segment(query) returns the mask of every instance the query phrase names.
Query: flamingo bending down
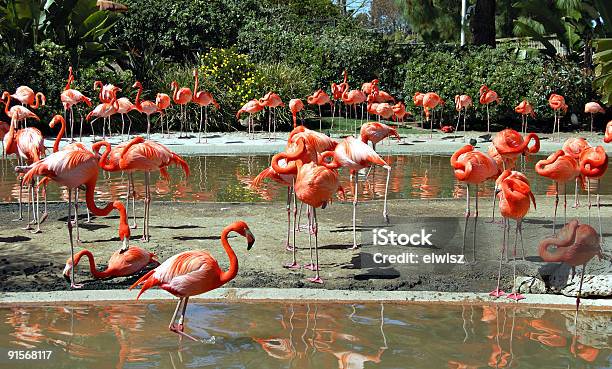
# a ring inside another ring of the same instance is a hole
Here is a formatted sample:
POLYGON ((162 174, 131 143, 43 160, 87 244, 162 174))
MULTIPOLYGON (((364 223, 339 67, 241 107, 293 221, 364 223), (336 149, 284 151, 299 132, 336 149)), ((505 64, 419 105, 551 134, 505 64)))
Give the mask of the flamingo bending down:
POLYGON ((221 234, 221 243, 228 256, 230 264, 227 271, 222 271, 217 262, 209 252, 202 250, 186 251, 169 258, 156 268, 150 271, 133 284, 130 289, 142 285, 141 289, 138 294, 137 299, 147 290, 152 287, 157 286, 180 298, 169 326, 170 331, 193 340, 198 341, 195 338, 185 333, 183 324, 189 297, 201 294, 220 287, 235 278, 238 272, 238 259, 231 247, 228 240, 228 235, 232 232, 236 232, 247 239, 247 250, 251 249, 255 241, 255 237, 245 222, 237 221, 224 228, 221 234), (174 322, 181 311, 178 324, 174 322))
POLYGON ((320 89, 311 95, 307 97, 307 103, 310 105, 318 105, 319 112, 320 130, 322 129, 322 121, 321 106, 326 104, 330 104, 331 106, 331 101, 329 96, 324 90, 320 89))
POLYGON ((557 130, 559 139, 560 141, 560 120, 561 118, 558 112, 559 111, 563 110, 566 114, 568 107, 563 96, 554 93, 550 95, 548 102, 549 102, 549 106, 553 109, 554 113, 553 132, 552 131, 553 137, 555 132, 555 127, 557 130))
POLYGON ((184 123, 187 119, 187 114, 186 105, 192 100, 193 94, 191 90, 187 87, 183 87, 179 88, 178 82, 174 81, 171 83, 171 87, 173 90, 173 96, 172 96, 174 103, 179 105, 181 111, 181 115, 180 120, 181 120, 180 127, 179 138, 184 137, 182 136, 184 123))
MULTIPOLYGON (((157 93, 155 103, 160 114, 161 128, 162 134, 163 136, 163 117, 165 114, 165 110, 170 107, 171 103, 170 96, 164 93, 157 93)), ((170 137, 170 124, 166 118, 167 132, 168 137, 170 137)), ((130 138, 128 132, 128 140, 130 138)))
POLYGON ((254 129, 253 114, 257 113, 263 110, 264 106, 256 99, 252 99, 241 107, 236 114, 236 119, 240 119, 240 115, 243 113, 248 113, 249 115, 247 126, 247 135, 251 136, 250 138, 254 139, 255 135, 254 129))
MULTIPOLYGON (((136 81, 132 87, 138 89, 136 99, 134 104, 137 110, 141 113, 145 114, 147 117, 147 138, 150 138, 150 115, 158 113, 161 114, 161 112, 155 102, 148 100, 141 101, 140 98, 142 93, 143 87, 140 81, 136 81)), ((182 124, 181 129, 182 131, 182 124)), ((175 93, 176 96, 176 90, 175 93)))
MULTIPOLYGON (((90 99, 84 95, 80 91, 71 88, 71 84, 74 80, 74 77, 72 73, 72 68, 70 65, 69 70, 69 75, 67 83, 64 90, 62 92, 60 97, 64 110, 64 116, 68 110, 70 113, 70 136, 71 140, 74 140, 74 123, 73 106, 83 102, 89 107, 91 107, 92 103, 90 99)), ((82 117, 81 122, 80 139, 82 136, 82 117)))
POLYGON ((467 109, 473 105, 472 98, 468 95, 462 94, 464 95, 455 95, 455 106, 458 113, 457 124, 455 128, 455 132, 457 132, 459 128, 459 124, 461 115, 461 111, 464 110, 463 119, 464 141, 465 143, 466 127, 466 121, 467 109))
POLYGON ((360 135, 361 141, 367 144, 369 141, 372 142, 372 147, 375 151, 376 147, 376 144, 386 138, 392 135, 396 137, 398 141, 402 139, 401 138, 396 129, 385 124, 378 122, 367 122, 362 125, 360 131, 360 135))
POLYGON ((279 95, 273 92, 268 92, 263 98, 259 99, 260 104, 269 108, 269 115, 268 113, 269 119, 268 125, 269 131, 269 139, 271 139, 272 131, 271 125, 273 124, 274 128, 274 137, 276 132, 276 108, 280 106, 280 107, 284 107, 285 105, 279 95), (274 109, 274 118, 272 118, 272 109, 274 109))
POLYGON ((528 130, 528 124, 527 117, 530 116, 535 119, 535 113, 532 106, 529 102, 529 101, 525 99, 515 107, 515 112, 521 114, 522 124, 522 134, 526 134, 528 130))
MULTIPOLYGON (((91 212, 98 216, 107 216, 114 208, 119 212, 122 220, 119 229, 119 236, 123 243, 122 250, 127 250, 130 231, 125 221, 127 217, 125 208, 121 202, 117 201, 108 204, 103 208, 98 208, 94 200, 95 188, 98 176, 98 157, 93 153, 87 150, 76 147, 72 150, 60 150, 33 164, 25 167, 16 167, 16 172, 25 173, 23 181, 30 181, 35 176, 43 176, 47 177, 68 189, 68 211, 67 224, 70 242, 72 260, 74 266, 74 246, 72 234, 72 221, 71 217, 72 199, 72 190, 84 185, 86 189, 86 200, 87 206, 91 212)), ((76 288, 81 287, 75 283, 73 268, 71 287, 76 288)))
POLYGON ((593 118, 594 114, 603 113, 605 114, 605 110, 599 103, 595 102, 589 102, 585 104, 584 112, 590 114, 591 121, 590 122, 590 126, 591 134, 593 131, 593 118))
MULTIPOLYGON (((442 100, 440 96, 434 92, 427 92, 423 97, 423 105, 426 117, 428 120, 430 115, 429 111, 432 110, 432 114, 433 116, 433 110, 439 105, 444 105, 444 100, 442 100)), ((432 116, 430 122, 430 138, 432 137, 433 129, 433 122, 434 118, 432 116)))
MULTIPOLYGON (((562 147, 562 149, 566 154, 572 156, 578 163, 580 159, 580 155, 586 148, 590 147, 589 143, 583 138, 579 138, 569 137, 565 142, 562 147)), ((583 181, 584 179, 582 175, 575 178, 575 199, 574 208, 580 207, 578 194, 579 190, 579 181, 583 181)))
POLYGON ((489 105, 493 102, 499 103, 499 98, 497 92, 493 91, 483 84, 480 88, 479 91, 480 94, 479 103, 486 106, 487 114, 487 133, 490 133, 490 124, 489 105))
POLYGON ((92 252, 86 249, 79 251, 75 256, 73 265, 72 258, 68 258, 62 274, 68 282, 72 282, 70 276, 73 270, 84 256, 88 258, 90 271, 94 278, 99 279, 121 277, 129 276, 138 273, 150 263, 154 263, 157 267, 160 265, 156 255, 145 250, 137 246, 130 246, 127 251, 116 250, 111 256, 105 270, 101 271, 97 269, 92 252))
MULTIPOLYGON (((293 122, 293 128, 295 129, 297 125, 297 113, 303 110, 304 106, 303 102, 299 99, 295 98, 296 99, 291 99, 289 103, 289 107, 292 114, 293 122)), ((302 126, 303 124, 303 118, 302 120, 302 126)))
MULTIPOLYGON (((497 288, 490 293, 490 296, 499 297, 505 294, 499 287, 501 276, 501 268, 503 255, 506 245, 507 240, 506 235, 509 231, 509 220, 513 218, 516 222, 515 235, 513 254, 513 291, 506 297, 517 301, 525 298, 516 291, 516 253, 518 238, 520 233, 522 247, 522 220, 528 212, 530 208, 530 200, 536 208, 536 203, 527 178, 521 172, 512 172, 506 169, 499 178, 501 192, 499 205, 501 213, 504 218, 504 235, 500 255, 497 288)), ((523 260, 524 258, 524 247, 523 249, 523 260)))
POLYGON ((584 149, 580 155, 579 160, 580 171, 581 175, 585 177, 587 181, 588 201, 588 218, 590 224, 590 211, 591 207, 590 186, 590 180, 594 178, 597 182, 597 197, 596 202, 598 214, 599 232, 603 242, 604 233, 603 235, 602 229, 600 207, 600 194, 599 188, 600 180, 608 169, 608 156, 603 146, 598 146, 596 147, 588 147, 584 149))
POLYGON ((208 105, 213 104, 217 110, 221 107, 219 105, 210 92, 206 91, 198 91, 198 70, 195 68, 193 73, 195 80, 195 85, 194 85, 192 101, 200 107, 200 118, 198 134, 198 143, 202 142, 201 141, 202 126, 203 116, 203 108, 205 117, 204 122, 204 128, 205 142, 207 142, 207 131, 208 121, 207 117, 208 105))
POLYGON ((600 236, 591 225, 581 224, 576 220, 572 220, 561 229, 558 236, 544 239, 539 243, 539 254, 542 259, 547 262, 562 262, 568 265, 574 269, 579 265, 583 266, 576 302, 576 309, 575 322, 576 324, 580 300, 582 287, 587 263, 595 256, 602 256, 600 245, 600 236), (555 251, 548 251, 551 246, 555 247, 555 251))
POLYGON ((469 185, 472 184, 476 186, 475 195, 475 214, 474 225, 473 248, 473 253, 474 261, 476 258, 476 235, 478 216, 478 185, 489 179, 495 178, 498 173, 498 168, 496 162, 488 155, 475 150, 474 146, 470 145, 465 145, 454 153, 450 158, 450 162, 457 180, 465 182, 467 195, 466 200, 465 227, 464 228, 462 252, 465 253, 465 248, 468 220, 470 216, 470 204, 469 185))
POLYGON ((567 196, 565 189, 565 184, 571 180, 575 180, 578 175, 580 175, 580 168, 577 161, 570 155, 568 155, 562 150, 558 150, 547 158, 539 161, 535 164, 535 169, 538 174, 551 179, 555 182, 555 205, 553 221, 553 234, 555 233, 557 209, 559 200, 559 185, 561 182, 564 186, 564 195, 565 199, 564 204, 564 218, 566 218, 567 196))

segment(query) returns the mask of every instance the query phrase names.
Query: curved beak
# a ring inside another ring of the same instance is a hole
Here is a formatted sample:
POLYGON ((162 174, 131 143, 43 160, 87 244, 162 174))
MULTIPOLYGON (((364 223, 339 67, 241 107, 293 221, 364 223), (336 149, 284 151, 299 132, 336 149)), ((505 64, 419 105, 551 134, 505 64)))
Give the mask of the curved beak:
POLYGON ((255 242, 255 237, 251 231, 249 230, 251 229, 246 229, 245 236, 246 234, 247 242, 247 250, 250 250, 255 242))
POLYGON ((71 283, 70 272, 70 271, 72 267, 70 264, 66 264, 65 269, 64 267, 63 273, 62 273, 64 277, 68 283, 71 283))

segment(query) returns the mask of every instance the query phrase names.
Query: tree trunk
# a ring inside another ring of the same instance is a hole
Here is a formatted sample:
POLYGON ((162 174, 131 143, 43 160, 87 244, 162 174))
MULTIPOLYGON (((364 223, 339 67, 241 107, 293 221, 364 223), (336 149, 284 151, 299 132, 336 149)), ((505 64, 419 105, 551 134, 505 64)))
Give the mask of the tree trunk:
POLYGON ((496 5, 495 0, 477 0, 475 5, 474 12, 470 20, 470 27, 473 37, 473 43, 476 45, 487 45, 495 47, 495 11, 496 5))

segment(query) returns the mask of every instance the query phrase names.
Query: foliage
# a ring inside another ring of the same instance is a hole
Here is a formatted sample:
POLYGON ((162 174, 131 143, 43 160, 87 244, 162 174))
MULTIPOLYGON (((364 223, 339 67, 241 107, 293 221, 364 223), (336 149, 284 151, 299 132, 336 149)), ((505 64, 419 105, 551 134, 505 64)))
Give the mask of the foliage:
POLYGON ((458 40, 461 27, 461 1, 451 0, 425 1, 415 0, 395 0, 407 21, 411 26, 414 32, 418 33, 422 40, 426 42, 447 41, 458 40))
POLYGON ((595 79, 593 82, 594 87, 598 90, 602 97, 601 101, 605 104, 608 105, 612 103, 612 39, 608 38, 606 39, 601 39, 595 40, 596 52, 594 56, 596 65, 595 70, 595 79))

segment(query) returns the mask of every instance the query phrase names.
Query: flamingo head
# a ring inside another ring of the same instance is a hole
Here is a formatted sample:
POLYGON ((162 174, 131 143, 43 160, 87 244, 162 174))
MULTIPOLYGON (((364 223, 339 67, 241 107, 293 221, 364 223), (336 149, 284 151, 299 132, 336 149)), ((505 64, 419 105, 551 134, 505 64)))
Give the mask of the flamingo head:
POLYGON ((59 123, 65 119, 60 115, 55 115, 52 119, 49 125, 50 128, 54 128, 57 123, 59 123))
POLYGON ((4 91, 2 95, 1 100, 6 103, 4 100, 10 98, 10 93, 8 91, 4 91))
POLYGON ((69 258, 66 263, 65 267, 62 273, 67 282, 71 283, 71 277, 70 277, 73 266, 71 258, 69 258))
POLYGON ((193 77, 198 77, 198 70, 196 67, 193 71, 193 77))
POLYGON ((132 88, 135 88, 142 89, 142 85, 140 81, 136 81, 133 85, 132 88))
POLYGON ((93 88, 94 90, 98 88, 102 88, 103 86, 102 82, 99 80, 98 80, 94 82, 93 88))
POLYGON ((255 242, 255 237, 251 231, 245 221, 238 221, 234 223, 233 223, 231 227, 235 231, 247 239, 247 250, 250 250, 255 242))

